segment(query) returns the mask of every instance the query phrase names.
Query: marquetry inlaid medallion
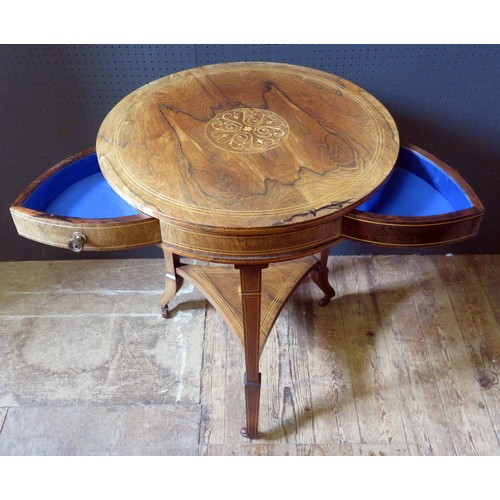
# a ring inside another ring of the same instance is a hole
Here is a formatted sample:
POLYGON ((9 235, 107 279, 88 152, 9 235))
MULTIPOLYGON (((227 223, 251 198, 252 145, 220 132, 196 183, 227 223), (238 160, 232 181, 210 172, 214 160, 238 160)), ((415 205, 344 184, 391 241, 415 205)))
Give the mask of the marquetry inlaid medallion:
POLYGON ((269 150, 278 146, 286 140, 289 130, 288 123, 279 115, 266 109, 250 108, 237 108, 218 114, 206 124, 206 136, 212 144, 227 151, 245 153, 259 153, 269 150))

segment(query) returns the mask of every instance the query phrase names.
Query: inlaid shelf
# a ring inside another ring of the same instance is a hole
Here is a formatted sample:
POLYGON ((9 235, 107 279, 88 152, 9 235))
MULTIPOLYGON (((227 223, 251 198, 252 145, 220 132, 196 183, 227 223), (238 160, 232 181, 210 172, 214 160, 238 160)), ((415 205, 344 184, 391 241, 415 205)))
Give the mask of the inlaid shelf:
MULTIPOLYGON (((226 321, 232 331, 244 346, 244 332, 240 276, 240 272, 232 267, 215 265, 184 265, 177 268, 177 274, 188 280, 199 289, 226 321)), ((272 328, 283 307, 295 289, 310 272, 317 267, 319 261, 314 257, 310 256, 298 260, 282 263, 272 264, 262 271, 261 312, 261 319, 259 340, 261 353, 272 328)))

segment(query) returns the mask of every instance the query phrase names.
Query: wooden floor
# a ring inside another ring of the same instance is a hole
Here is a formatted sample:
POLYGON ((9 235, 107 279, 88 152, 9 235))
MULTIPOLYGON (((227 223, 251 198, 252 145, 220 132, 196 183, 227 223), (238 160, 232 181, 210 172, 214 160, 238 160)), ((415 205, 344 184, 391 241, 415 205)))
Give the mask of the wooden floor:
POLYGON ((500 430, 500 255, 492 256, 394 256, 330 257, 331 281, 338 295, 326 308, 315 305, 321 294, 309 278, 298 288, 282 312, 261 357, 262 386, 260 422, 261 438, 250 442, 238 434, 244 420, 243 349, 216 312, 191 285, 185 284, 175 299, 171 320, 162 319, 156 303, 163 287, 163 262, 159 259, 0 263, 0 455, 498 455, 500 430))

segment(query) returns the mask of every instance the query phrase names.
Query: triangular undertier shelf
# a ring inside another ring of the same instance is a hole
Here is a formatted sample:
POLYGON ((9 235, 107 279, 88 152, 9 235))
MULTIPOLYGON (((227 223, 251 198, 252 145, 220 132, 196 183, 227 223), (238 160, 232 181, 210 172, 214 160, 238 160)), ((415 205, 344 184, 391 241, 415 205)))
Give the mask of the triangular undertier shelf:
MULTIPOLYGON (((176 268, 177 274, 193 283, 205 296, 224 318, 237 337, 244 343, 242 308, 240 280, 240 272, 232 267, 205 265, 187 265, 176 268)), ((305 258, 283 263, 272 264, 262 272, 261 315, 260 338, 260 353, 263 348, 276 319, 290 296, 298 285, 318 264, 318 260, 311 256, 305 258)))

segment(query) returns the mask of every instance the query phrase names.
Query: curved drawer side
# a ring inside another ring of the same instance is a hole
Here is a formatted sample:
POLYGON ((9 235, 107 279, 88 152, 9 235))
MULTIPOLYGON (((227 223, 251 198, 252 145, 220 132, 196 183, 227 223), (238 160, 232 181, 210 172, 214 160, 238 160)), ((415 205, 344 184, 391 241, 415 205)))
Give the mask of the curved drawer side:
POLYGON ((91 250, 95 251, 134 248, 161 243, 160 226, 156 219, 140 213, 118 197, 104 181, 95 157, 95 149, 89 149, 65 159, 46 171, 36 179, 24 190, 10 207, 10 211, 17 230, 20 235, 38 242, 66 249, 75 232, 82 233, 85 239, 83 250, 91 250), (95 189, 94 198, 85 201, 89 196, 84 189, 95 189), (76 217, 72 214, 83 215, 89 213, 91 217, 80 216, 76 217), (106 198, 114 200, 106 204, 106 198), (124 215, 107 216, 111 213, 124 215))
POLYGON ((390 246, 424 246, 451 243, 474 237, 478 232, 485 209, 475 193, 462 177, 448 165, 424 150, 415 146, 406 146, 401 148, 401 153, 393 173, 386 184, 357 209, 342 217, 341 237, 365 242, 390 246))

